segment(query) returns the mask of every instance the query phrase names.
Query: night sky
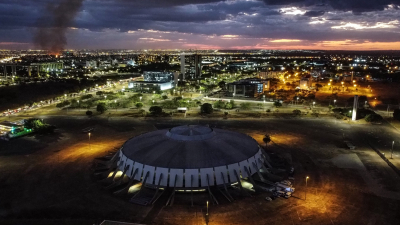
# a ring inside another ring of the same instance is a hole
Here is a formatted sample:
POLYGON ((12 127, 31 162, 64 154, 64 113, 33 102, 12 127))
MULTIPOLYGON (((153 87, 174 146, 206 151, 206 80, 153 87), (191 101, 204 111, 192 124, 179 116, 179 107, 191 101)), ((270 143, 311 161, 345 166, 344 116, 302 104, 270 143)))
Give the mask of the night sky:
POLYGON ((340 50, 400 50, 399 22, 400 18, 400 0, 228 0, 224 1, 216 0, 69 0, 66 5, 64 0, 0 0, 0 49, 14 49, 45 48, 46 42, 55 40, 42 40, 49 37, 61 42, 63 48, 96 49, 305 49, 340 50), (59 36, 55 36, 48 30, 60 32, 59 36), (64 31, 66 40, 62 40, 64 31))

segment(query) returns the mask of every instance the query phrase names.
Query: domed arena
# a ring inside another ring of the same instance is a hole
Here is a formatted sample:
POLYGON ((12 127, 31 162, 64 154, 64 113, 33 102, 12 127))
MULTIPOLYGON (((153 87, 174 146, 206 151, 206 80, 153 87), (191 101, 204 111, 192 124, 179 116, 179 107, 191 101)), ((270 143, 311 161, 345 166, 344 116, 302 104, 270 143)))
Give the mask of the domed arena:
MULTIPOLYGON (((226 195, 229 199, 229 195, 227 188, 234 184, 241 186, 241 179, 249 179, 253 182, 251 176, 259 171, 264 165, 264 158, 262 150, 256 141, 251 136, 236 132, 204 126, 194 125, 188 125, 159 130, 142 134, 132 138, 125 142, 113 159, 116 169, 112 176, 113 180, 116 173, 120 173, 120 177, 125 177, 129 178, 128 188, 135 182, 141 184, 141 190, 144 187, 158 191, 160 189, 173 189, 173 192, 178 191, 188 192, 199 191, 208 191, 212 197, 210 187, 216 186, 226 191, 226 195)), ((148 202, 153 201, 149 198, 148 202)))

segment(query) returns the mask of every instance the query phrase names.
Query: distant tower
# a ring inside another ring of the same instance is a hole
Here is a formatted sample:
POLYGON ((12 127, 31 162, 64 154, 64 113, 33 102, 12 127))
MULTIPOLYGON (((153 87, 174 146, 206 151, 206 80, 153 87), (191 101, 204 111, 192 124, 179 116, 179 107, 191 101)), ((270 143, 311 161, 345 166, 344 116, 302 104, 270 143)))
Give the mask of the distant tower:
POLYGON ((355 95, 354 98, 353 108, 352 115, 352 120, 355 121, 357 116, 358 102, 358 95, 355 95))
POLYGON ((183 53, 180 55, 181 67, 182 80, 185 80, 185 53, 183 53))

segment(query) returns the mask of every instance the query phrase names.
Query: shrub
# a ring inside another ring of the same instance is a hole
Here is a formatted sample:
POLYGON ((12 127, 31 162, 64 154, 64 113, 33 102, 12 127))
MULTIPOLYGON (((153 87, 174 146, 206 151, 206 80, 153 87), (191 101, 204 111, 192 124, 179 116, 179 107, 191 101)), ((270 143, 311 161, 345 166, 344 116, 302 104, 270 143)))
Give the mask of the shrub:
POLYGON ((136 102, 135 104, 136 108, 140 108, 139 109, 143 107, 143 103, 141 102, 136 102))
POLYGON ((377 114, 369 114, 365 117, 365 121, 368 122, 382 122, 383 119, 382 116, 381 116, 377 114))
POLYGON ((93 114, 93 112, 91 111, 86 111, 86 115, 88 116, 92 116, 93 114))
POLYGON ((168 99, 168 96, 166 95, 162 95, 162 99, 164 100, 168 99))
POLYGON ((343 119, 343 115, 342 115, 339 113, 335 113, 334 116, 336 119, 343 119))
POLYGON ((250 109, 250 103, 241 103, 240 106, 241 109, 246 110, 250 109))
POLYGON ((280 101, 275 101, 274 104, 275 108, 276 106, 277 108, 282 106, 282 103, 278 102, 280 101))
POLYGON ((146 112, 146 111, 142 109, 141 110, 140 108, 139 113, 144 116, 146 112))
POLYGON ((294 111, 293 109, 293 114, 296 116, 300 116, 301 115, 301 111, 297 109, 295 109, 294 111))
POLYGON ((268 113, 272 111, 269 109, 266 110, 267 114, 268 113))
POLYGON ((225 108, 225 103, 223 101, 219 100, 219 101, 214 102, 213 106, 215 107, 213 108, 225 108))
POLYGON ((231 103, 229 102, 225 104, 225 109, 232 109, 233 107, 231 103))

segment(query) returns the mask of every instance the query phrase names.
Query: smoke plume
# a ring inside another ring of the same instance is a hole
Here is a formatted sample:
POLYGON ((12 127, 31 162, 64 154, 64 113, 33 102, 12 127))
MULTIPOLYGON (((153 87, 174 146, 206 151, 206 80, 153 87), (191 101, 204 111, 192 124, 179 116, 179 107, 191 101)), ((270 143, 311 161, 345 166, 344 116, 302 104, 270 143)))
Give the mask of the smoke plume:
POLYGON ((37 24, 37 28, 34 35, 34 42, 36 46, 42 49, 47 50, 52 54, 57 54, 61 52, 67 44, 66 31, 72 24, 76 15, 81 7, 84 0, 58 0, 58 4, 53 2, 48 4, 42 16, 38 19, 37 24))

